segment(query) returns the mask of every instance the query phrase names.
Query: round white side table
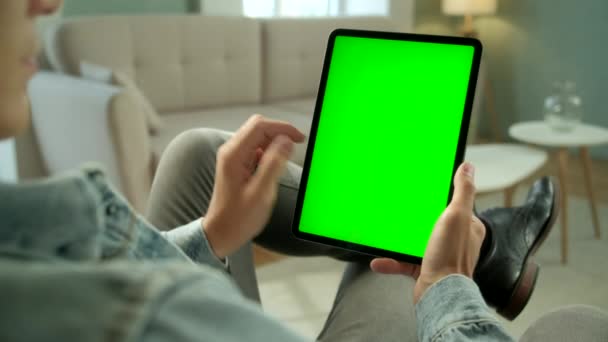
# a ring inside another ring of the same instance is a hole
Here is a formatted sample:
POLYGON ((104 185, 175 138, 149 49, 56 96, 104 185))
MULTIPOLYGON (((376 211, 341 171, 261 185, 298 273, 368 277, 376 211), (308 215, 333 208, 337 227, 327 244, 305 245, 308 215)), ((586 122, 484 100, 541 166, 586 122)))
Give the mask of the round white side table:
POLYGON ((480 194, 500 191, 504 191, 504 203, 505 207, 512 207, 513 195, 517 186, 533 174, 543 166, 547 160, 547 152, 541 149, 533 148, 519 144, 504 144, 489 144, 471 145, 467 146, 465 159, 475 165, 476 171, 475 180, 476 192, 480 194))
POLYGON ((543 121, 532 121, 517 123, 510 127, 509 134, 512 138, 526 143, 558 149, 559 173, 559 179, 562 191, 561 210, 561 219, 562 231, 561 242, 562 246, 561 256, 561 260, 564 265, 567 261, 568 257, 567 196, 568 148, 579 148, 581 157, 587 191, 591 207, 592 217, 595 233, 595 238, 599 239, 601 235, 596 203, 592 182, 591 173, 591 161, 588 148, 595 145, 608 144, 608 129, 597 126, 582 123, 576 126, 572 131, 566 132, 562 132, 553 130, 543 121))

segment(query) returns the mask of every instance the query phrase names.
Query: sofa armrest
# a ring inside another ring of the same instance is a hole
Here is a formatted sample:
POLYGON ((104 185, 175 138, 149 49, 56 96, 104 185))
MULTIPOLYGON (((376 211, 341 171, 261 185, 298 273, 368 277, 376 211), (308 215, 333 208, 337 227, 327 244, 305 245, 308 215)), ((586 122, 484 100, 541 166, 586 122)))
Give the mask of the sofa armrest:
POLYGON ((145 114, 137 100, 128 90, 113 96, 109 104, 108 116, 110 129, 114 143, 116 156, 123 187, 124 194, 137 211, 144 214, 155 168, 150 139, 145 114))
POLYGON ((51 175, 79 166, 85 162, 94 161, 103 165, 108 178, 122 191, 138 212, 144 211, 151 182, 151 148, 144 114, 130 92, 114 86, 50 72, 40 72, 30 83, 28 91, 30 99, 33 124, 44 160, 51 175))
POLYGON ((31 106, 32 120, 36 136, 39 143, 43 158, 50 174, 53 175, 78 166, 89 161, 94 161, 102 164, 110 180, 118 187, 122 189, 122 185, 108 121, 108 111, 110 99, 120 92, 120 88, 104 84, 92 82, 56 73, 40 72, 31 81, 28 90, 31 106))

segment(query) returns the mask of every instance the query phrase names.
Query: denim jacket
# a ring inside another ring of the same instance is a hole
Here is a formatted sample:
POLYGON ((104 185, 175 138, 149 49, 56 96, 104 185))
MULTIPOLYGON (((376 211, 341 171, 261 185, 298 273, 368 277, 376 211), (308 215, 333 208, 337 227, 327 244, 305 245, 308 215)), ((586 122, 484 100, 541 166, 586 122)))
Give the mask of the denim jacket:
MULTIPOLYGON (((127 203, 107 182, 102 172, 92 167, 62 177, 28 184, 0 184, 0 341, 139 341, 301 341, 305 340, 276 320, 264 314, 258 305, 247 300, 227 274, 225 264, 214 256, 198 220, 168 232, 159 232, 131 209, 127 203)), ((475 340, 484 341, 511 341, 488 309, 471 279, 459 276, 449 276, 430 288, 417 305, 418 333, 421 341, 475 340)))

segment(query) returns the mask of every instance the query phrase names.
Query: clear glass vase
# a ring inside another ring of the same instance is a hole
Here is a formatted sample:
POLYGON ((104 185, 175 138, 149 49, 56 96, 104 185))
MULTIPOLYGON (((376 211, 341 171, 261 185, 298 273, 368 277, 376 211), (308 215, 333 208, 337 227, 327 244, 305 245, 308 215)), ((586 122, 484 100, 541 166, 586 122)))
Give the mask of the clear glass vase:
POLYGON ((552 89, 552 93, 545 99, 544 106, 544 118, 548 125, 554 130, 562 132, 568 132, 573 130, 582 121, 582 102, 580 97, 577 92, 575 83, 570 81, 554 82, 552 89))

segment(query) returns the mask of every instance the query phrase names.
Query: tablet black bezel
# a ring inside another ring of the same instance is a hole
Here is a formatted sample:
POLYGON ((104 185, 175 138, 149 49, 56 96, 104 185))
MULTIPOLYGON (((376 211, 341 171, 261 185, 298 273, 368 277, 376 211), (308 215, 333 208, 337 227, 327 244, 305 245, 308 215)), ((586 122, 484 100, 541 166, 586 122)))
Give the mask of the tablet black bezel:
POLYGON ((406 262, 417 264, 422 263, 422 258, 415 256, 369 246, 344 241, 299 231, 299 226, 314 148, 322 108, 335 40, 339 36, 371 38, 423 42, 473 46, 474 53, 462 120, 455 159, 446 208, 453 196, 453 177, 459 165, 463 162, 464 158, 467 137, 482 53, 482 45, 479 40, 472 38, 403 33, 346 29, 336 29, 331 33, 329 38, 314 112, 300 184, 300 190, 298 194, 292 226, 292 232, 298 238, 335 247, 373 256, 387 257, 406 262))

